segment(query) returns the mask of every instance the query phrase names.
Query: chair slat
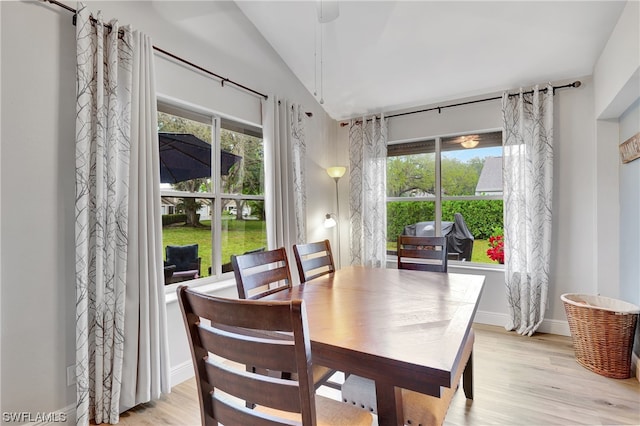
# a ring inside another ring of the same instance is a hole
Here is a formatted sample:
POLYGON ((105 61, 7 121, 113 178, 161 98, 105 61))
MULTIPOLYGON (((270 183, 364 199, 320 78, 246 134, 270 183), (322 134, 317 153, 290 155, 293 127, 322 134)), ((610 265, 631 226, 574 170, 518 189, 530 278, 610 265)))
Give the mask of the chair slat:
POLYGON ((280 410, 292 412, 301 412, 298 383, 294 381, 270 377, 227 367, 220 362, 208 360, 206 364, 206 370, 209 377, 209 381, 214 387, 243 400, 280 410))
POLYGON ((404 258, 429 259, 442 259, 442 253, 439 252, 442 250, 420 249, 401 249, 401 257, 404 258))
POLYGON ((276 269, 272 269, 256 272, 250 275, 245 275, 243 278, 243 285, 247 295, 250 291, 263 286, 281 281, 286 281, 279 286, 287 286, 287 281, 289 278, 288 268, 284 267, 280 267, 276 269))
MULTIPOLYGON (((255 410, 249 409, 241 405, 232 405, 223 399, 214 394, 212 397, 212 406, 215 417, 220 423, 228 425, 241 425, 264 426, 278 426, 282 425, 301 426, 301 423, 292 420, 275 417, 255 410)), ((217 424, 217 422, 211 424, 217 424)))
POLYGON ((271 370, 284 371, 295 371, 296 363, 293 347, 294 343, 289 335, 289 340, 277 340, 265 333, 261 337, 240 334, 247 329, 238 329, 238 333, 233 333, 200 324, 199 331, 200 339, 203 347, 208 351, 230 360, 246 365, 257 366, 271 370))
POLYGON ((323 241, 297 245, 298 251, 300 255, 305 256, 310 254, 317 253, 322 251, 326 251, 327 246, 325 241, 323 241))
POLYGON ((253 253, 244 255, 236 256, 238 264, 241 269, 248 269, 267 264, 281 262, 286 260, 286 253, 283 248, 272 250, 253 253))
POLYGON ((184 297, 189 301, 191 311, 195 316, 207 319, 215 323, 220 323, 235 327, 243 327, 251 329, 255 329, 275 331, 283 331, 292 332, 290 320, 290 307, 289 302, 272 302, 267 305, 254 305, 250 302, 244 300, 222 299, 206 295, 194 295, 193 293, 187 292, 184 297), (219 300, 216 304, 216 309, 211 309, 210 305, 212 300, 219 300), (257 324, 254 317, 259 317, 261 322, 257 324))
POLYGON ((303 265, 305 270, 311 270, 320 268, 325 267, 331 267, 332 264, 330 259, 325 256, 323 257, 317 257, 308 259, 303 261, 303 265))

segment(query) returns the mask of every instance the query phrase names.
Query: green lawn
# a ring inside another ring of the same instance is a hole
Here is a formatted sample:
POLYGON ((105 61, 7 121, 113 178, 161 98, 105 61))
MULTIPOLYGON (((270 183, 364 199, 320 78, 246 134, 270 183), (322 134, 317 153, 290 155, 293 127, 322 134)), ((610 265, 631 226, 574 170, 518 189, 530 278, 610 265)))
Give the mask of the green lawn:
MULTIPOLYGON (((231 254, 241 254, 249 250, 267 246, 265 226, 265 222, 256 220, 239 220, 223 218, 222 245, 222 263, 229 262, 231 254)), ((211 259, 212 245, 210 220, 201 221, 202 227, 187 227, 179 224, 163 227, 163 247, 170 245, 179 245, 198 244, 198 254, 202 259, 201 270, 202 276, 208 276, 208 269, 211 265, 211 259)))

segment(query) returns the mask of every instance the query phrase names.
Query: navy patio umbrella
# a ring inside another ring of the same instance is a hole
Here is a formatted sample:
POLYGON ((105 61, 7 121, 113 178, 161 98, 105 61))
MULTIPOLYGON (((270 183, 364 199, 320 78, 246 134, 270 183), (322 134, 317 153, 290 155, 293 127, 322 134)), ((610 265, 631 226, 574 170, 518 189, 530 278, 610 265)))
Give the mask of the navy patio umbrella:
MULTIPOLYGON (((159 132, 160 179, 161 183, 176 183, 198 178, 211 178, 211 145, 192 134, 159 132)), ((228 175, 230 168, 240 161, 242 157, 221 149, 221 175, 228 175)))

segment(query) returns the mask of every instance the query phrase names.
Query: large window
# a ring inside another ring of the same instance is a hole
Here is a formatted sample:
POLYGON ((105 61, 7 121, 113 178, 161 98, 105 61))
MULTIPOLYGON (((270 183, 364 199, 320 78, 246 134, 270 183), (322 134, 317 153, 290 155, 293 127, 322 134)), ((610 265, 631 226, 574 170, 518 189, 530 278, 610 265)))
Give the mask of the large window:
POLYGON ((395 254, 397 237, 401 234, 408 234, 445 236, 456 241, 449 245, 449 259, 482 263, 496 263, 487 254, 490 236, 502 234, 503 219, 502 184, 502 131, 493 132, 442 137, 403 143, 390 143, 388 147, 387 173, 387 248, 389 253, 395 254))
POLYGON ((158 108, 158 123, 160 146, 161 195, 165 270, 165 284, 169 284, 206 277, 218 277, 231 271, 231 255, 266 249, 267 239, 264 200, 264 148, 261 129, 249 125, 160 104, 158 108))

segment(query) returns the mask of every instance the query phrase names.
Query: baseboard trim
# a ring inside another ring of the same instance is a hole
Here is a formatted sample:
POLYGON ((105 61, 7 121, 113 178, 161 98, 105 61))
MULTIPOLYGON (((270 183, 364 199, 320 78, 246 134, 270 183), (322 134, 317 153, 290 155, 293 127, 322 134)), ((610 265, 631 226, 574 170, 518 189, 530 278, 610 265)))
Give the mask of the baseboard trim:
MULTIPOLYGON (((507 314, 484 311, 477 311, 474 322, 482 324, 498 326, 504 327, 507 323, 509 319, 507 314)), ((568 322, 559 320, 544 319, 538 330, 539 332, 566 336, 570 336, 570 332, 568 322)))
POLYGON ((170 381, 172 387, 181 383, 195 376, 193 365, 191 360, 182 363, 176 366, 171 369, 171 383, 170 381))

